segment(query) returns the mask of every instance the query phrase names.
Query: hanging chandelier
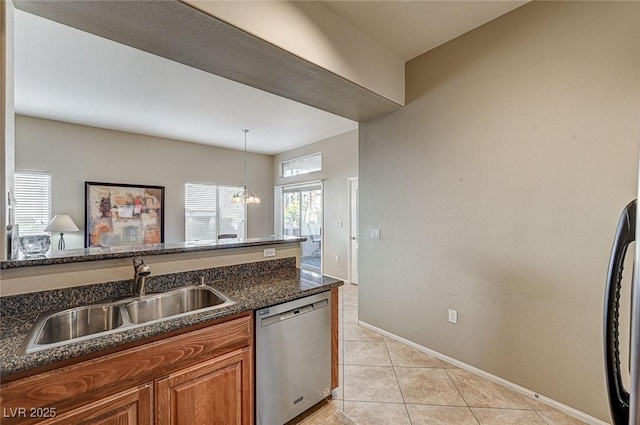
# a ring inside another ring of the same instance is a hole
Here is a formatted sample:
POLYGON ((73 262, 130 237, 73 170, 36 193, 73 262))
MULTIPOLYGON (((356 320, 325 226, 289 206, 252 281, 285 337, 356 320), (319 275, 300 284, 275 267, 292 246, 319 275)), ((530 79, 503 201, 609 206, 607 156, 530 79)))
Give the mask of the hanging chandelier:
POLYGON ((239 204, 239 203, 250 204, 257 204, 261 203, 260 199, 256 193, 247 189, 247 133, 250 131, 247 129, 243 129, 244 137, 244 189, 240 192, 235 193, 232 199, 232 203, 239 204))

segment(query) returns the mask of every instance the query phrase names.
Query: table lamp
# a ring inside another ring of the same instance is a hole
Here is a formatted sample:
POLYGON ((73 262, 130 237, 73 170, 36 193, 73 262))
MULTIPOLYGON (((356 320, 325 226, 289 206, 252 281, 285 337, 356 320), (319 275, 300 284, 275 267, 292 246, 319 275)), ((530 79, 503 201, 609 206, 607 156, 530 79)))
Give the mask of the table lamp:
POLYGON ((65 250, 65 242, 63 236, 64 232, 80 231, 79 229, 70 217, 69 215, 55 215, 43 231, 48 232, 60 232, 60 239, 58 245, 58 250, 65 250))

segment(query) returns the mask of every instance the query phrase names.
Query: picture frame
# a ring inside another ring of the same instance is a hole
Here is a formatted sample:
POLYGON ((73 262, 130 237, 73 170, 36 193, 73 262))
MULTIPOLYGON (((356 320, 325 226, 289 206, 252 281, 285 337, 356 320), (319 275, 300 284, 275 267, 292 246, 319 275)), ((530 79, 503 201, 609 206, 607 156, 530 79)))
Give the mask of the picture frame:
POLYGON ((93 182, 85 181, 85 248, 121 246, 139 246, 151 244, 164 243, 164 215, 165 187, 148 185, 93 182))

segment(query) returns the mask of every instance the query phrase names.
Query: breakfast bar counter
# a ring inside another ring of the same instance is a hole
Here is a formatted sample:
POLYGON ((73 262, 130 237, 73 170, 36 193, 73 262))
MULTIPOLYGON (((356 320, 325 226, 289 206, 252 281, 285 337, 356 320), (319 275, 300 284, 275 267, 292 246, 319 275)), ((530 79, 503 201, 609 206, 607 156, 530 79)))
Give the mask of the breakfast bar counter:
POLYGON ((294 258, 281 259, 150 277, 148 283, 149 292, 160 292, 197 283, 202 281, 227 296, 236 303, 216 310, 192 313, 186 316, 156 322, 115 333, 68 344, 61 346, 25 354, 22 346, 40 312, 53 309, 61 309, 97 303, 130 296, 131 281, 121 281, 4 297, 1 306, 2 322, 0 326, 0 375, 4 380, 12 375, 36 372, 44 366, 75 358, 85 358, 89 355, 121 346, 126 347, 132 343, 205 323, 255 310, 335 288, 343 284, 340 280, 296 268, 294 258))

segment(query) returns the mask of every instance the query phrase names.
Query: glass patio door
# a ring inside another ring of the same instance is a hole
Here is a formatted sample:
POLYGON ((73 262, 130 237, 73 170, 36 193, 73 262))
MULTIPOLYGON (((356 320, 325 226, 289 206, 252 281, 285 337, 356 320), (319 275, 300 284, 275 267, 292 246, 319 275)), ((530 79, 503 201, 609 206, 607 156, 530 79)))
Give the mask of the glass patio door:
POLYGON ((309 186, 284 187, 282 194, 282 204, 283 234, 306 237, 307 241, 302 243, 301 268, 320 273, 322 268, 322 183, 309 186))

